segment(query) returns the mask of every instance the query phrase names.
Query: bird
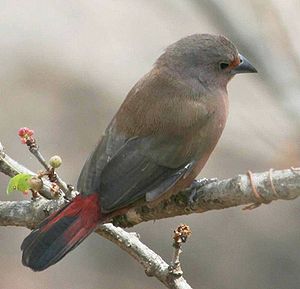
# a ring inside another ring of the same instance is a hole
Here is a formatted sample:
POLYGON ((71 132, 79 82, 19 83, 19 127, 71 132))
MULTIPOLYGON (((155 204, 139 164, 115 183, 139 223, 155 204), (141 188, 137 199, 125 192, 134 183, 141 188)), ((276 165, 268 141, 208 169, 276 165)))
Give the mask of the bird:
POLYGON ((77 246, 90 234, 94 231, 97 225, 106 222, 111 217, 133 206, 136 201, 143 200, 150 206, 163 200, 191 185, 204 166, 222 134, 228 114, 228 101, 227 84, 236 74, 257 72, 253 65, 243 56, 238 51, 234 44, 224 36, 209 34, 194 34, 185 37, 167 47, 154 64, 151 70, 134 85, 105 131, 98 144, 87 160, 79 176, 77 187, 80 194, 64 207, 51 215, 40 224, 26 237, 21 246, 22 254, 22 263, 34 271, 41 271, 56 263, 77 246))

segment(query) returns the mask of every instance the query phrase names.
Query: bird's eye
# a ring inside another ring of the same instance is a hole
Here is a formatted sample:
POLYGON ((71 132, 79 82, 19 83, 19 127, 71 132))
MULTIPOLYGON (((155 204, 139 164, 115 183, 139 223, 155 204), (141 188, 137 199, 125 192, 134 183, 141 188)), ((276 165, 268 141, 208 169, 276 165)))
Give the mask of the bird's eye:
POLYGON ((227 69, 226 68, 230 65, 228 63, 220 63, 219 65, 221 70, 227 69))

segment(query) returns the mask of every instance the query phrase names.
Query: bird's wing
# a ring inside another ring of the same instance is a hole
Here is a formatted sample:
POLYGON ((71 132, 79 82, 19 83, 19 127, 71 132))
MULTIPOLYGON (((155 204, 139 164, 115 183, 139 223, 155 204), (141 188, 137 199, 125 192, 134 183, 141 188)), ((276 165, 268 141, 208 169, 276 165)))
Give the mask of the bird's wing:
POLYGON ((85 194, 99 192, 103 212, 108 212, 125 206, 143 197, 147 194, 148 198, 155 199, 175 184, 189 169, 191 165, 189 161, 181 155, 181 150, 184 146, 183 139, 176 139, 172 140, 164 136, 160 136, 137 137, 128 139, 115 132, 114 120, 106 131, 100 142, 82 169, 77 186, 79 191, 85 194))
POLYGON ((197 121, 197 129, 208 122, 210 116, 205 105, 192 99, 187 100, 184 96, 187 92, 185 87, 180 86, 180 83, 167 77, 163 77, 157 71, 153 70, 140 81, 129 93, 125 101, 100 142, 84 166, 78 181, 78 190, 86 194, 99 192, 103 212, 109 212, 128 205, 146 195, 150 199, 157 198, 175 184, 195 162, 192 158, 193 152, 187 143, 191 141, 179 136, 171 138, 172 133, 167 133, 168 130, 173 131, 174 126, 180 131, 188 130, 190 125, 194 120, 189 116, 193 115, 197 121), (159 128, 153 129, 155 124, 159 124, 159 128))
POLYGON ((128 138, 124 136, 117 133, 115 127, 115 120, 114 118, 107 128, 104 135, 103 135, 98 144, 85 163, 81 171, 77 184, 77 190, 82 193, 85 194, 95 193, 99 187, 100 181, 100 175, 103 169, 106 165, 126 142, 128 138))
POLYGON ((150 198, 155 199, 165 192, 177 182, 190 168, 194 164, 180 156, 179 150, 180 144, 175 141, 170 143, 169 138, 166 144, 165 137, 137 137, 127 141, 118 152, 107 164, 103 169, 99 177, 99 187, 95 188, 100 194, 101 204, 103 211, 109 212, 128 205, 146 195, 150 198), (167 165, 169 158, 171 166, 167 165), (159 153, 161 158, 157 157, 159 153))

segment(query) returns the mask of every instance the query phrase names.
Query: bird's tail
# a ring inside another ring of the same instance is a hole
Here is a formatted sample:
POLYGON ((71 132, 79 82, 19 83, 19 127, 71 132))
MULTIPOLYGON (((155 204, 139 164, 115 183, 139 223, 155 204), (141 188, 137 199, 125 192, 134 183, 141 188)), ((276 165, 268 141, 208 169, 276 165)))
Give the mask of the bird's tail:
POLYGON ((102 217, 100 209, 99 198, 97 193, 89 195, 79 195, 65 207, 51 215, 46 219, 33 231, 26 237, 21 246, 21 250, 23 251, 22 260, 23 265, 29 267, 35 271, 41 271, 56 263, 66 255, 70 251, 82 242, 95 228, 102 217))

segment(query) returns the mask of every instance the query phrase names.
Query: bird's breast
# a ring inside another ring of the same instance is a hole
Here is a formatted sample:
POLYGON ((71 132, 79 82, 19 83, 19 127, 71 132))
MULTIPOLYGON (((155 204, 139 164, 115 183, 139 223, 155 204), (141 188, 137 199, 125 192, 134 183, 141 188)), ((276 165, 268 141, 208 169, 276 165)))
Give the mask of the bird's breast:
POLYGON ((191 129, 183 134, 183 137, 186 137, 186 143, 188 147, 189 145, 188 151, 194 160, 205 159, 205 156, 209 156, 215 147, 223 131, 226 121, 228 113, 228 101, 227 94, 225 94, 211 99, 207 99, 202 106, 202 108, 204 104, 205 110, 205 116, 203 111, 200 110, 200 115, 197 117, 195 117, 193 122, 191 122, 191 129))

